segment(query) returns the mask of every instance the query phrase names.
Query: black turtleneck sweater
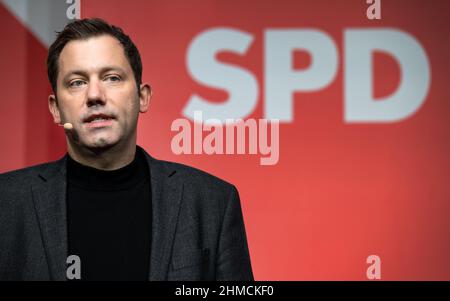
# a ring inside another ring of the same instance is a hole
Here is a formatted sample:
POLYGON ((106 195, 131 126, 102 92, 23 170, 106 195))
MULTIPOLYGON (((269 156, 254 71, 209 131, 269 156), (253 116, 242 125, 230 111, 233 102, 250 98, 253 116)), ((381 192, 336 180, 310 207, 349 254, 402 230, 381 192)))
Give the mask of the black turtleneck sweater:
POLYGON ((67 156, 67 195, 68 241, 69 255, 76 255, 80 257, 81 265, 81 280, 148 280, 149 268, 151 233, 151 209, 150 176, 145 154, 137 147, 134 160, 128 165, 116 170, 108 171, 101 170, 86 166, 79 163, 67 156))

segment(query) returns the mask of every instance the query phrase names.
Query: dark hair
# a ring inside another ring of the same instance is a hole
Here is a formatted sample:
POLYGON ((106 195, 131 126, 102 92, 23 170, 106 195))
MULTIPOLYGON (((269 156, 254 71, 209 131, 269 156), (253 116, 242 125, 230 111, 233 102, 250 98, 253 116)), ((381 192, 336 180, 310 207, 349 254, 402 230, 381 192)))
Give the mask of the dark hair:
POLYGON ((49 48, 47 60, 47 69, 48 77, 54 93, 56 94, 58 67, 58 61, 60 54, 67 43, 74 40, 80 40, 102 35, 109 35, 117 39, 123 47, 125 55, 133 71, 137 87, 138 94, 140 95, 140 86, 142 79, 142 65, 139 51, 129 36, 124 33, 121 28, 109 24, 105 21, 99 18, 88 18, 86 19, 76 20, 67 24, 61 32, 57 32, 57 37, 56 39, 49 48))

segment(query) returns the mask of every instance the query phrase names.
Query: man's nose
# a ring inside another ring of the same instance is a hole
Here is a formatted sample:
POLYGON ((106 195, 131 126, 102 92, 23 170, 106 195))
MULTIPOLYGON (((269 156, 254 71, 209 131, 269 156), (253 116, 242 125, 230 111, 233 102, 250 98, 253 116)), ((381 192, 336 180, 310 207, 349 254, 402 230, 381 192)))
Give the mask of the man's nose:
POLYGON ((101 83, 97 80, 92 80, 89 84, 88 90, 87 93, 87 105, 88 107, 98 105, 104 105, 106 101, 106 100, 103 89, 101 86, 101 83))

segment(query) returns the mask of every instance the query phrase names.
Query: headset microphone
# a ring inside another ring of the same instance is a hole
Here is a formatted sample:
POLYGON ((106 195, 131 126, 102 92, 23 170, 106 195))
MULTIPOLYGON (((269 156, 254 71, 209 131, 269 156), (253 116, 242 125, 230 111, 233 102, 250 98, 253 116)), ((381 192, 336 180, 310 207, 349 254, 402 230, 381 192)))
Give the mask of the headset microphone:
POLYGON ((64 123, 63 125, 59 124, 57 125, 62 126, 63 126, 65 130, 71 130, 73 129, 73 125, 70 123, 64 123))

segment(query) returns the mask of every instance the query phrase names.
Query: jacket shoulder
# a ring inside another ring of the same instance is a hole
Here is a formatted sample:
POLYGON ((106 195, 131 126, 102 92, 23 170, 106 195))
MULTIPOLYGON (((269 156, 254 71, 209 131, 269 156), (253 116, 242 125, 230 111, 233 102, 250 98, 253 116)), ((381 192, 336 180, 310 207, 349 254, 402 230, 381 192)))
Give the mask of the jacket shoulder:
POLYGON ((162 164, 166 165, 168 169, 176 170, 176 174, 180 177, 185 181, 189 183, 192 182, 199 183, 203 185, 221 187, 229 189, 235 186, 229 182, 214 175, 203 170, 187 165, 180 163, 168 161, 159 161, 163 163, 162 164))
POLYGON ((43 172, 49 170, 56 165, 57 161, 48 162, 35 165, 27 167, 6 172, 0 174, 0 185, 3 187, 9 183, 16 185, 21 182, 24 181, 28 182, 33 176, 36 176, 43 172))
POLYGON ((195 217, 201 216, 208 220, 210 227, 214 228, 214 224, 217 228, 220 228, 228 208, 231 215, 235 217, 241 215, 239 192, 234 185, 218 177, 200 169, 179 163, 166 161, 160 162, 171 177, 176 178, 183 183, 183 203, 182 212, 188 212, 187 216, 195 217))
POLYGON ((237 191, 235 186, 231 183, 212 174, 200 169, 180 163, 170 161, 158 160, 170 174, 172 174, 180 179, 185 183, 187 188, 192 191, 201 191, 205 192, 210 195, 214 195, 224 197, 224 195, 229 196, 231 192, 237 191))

